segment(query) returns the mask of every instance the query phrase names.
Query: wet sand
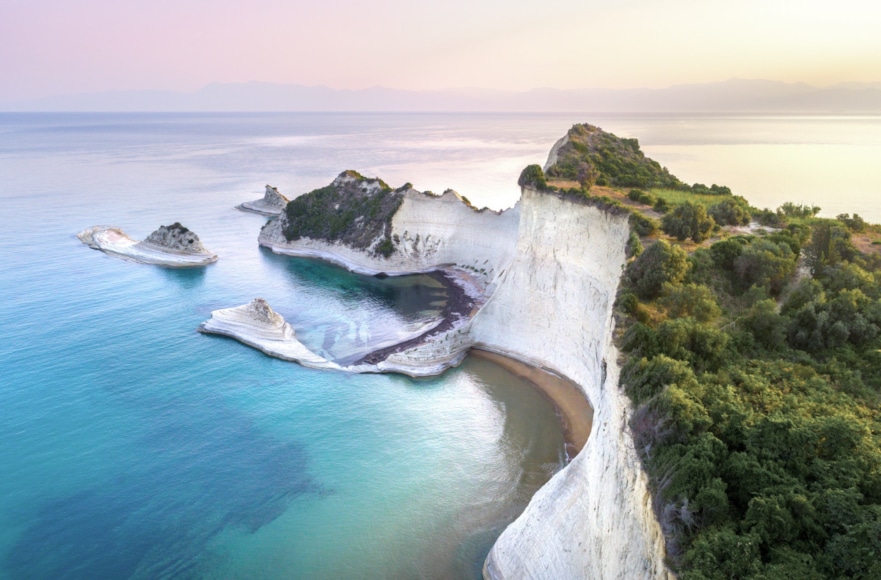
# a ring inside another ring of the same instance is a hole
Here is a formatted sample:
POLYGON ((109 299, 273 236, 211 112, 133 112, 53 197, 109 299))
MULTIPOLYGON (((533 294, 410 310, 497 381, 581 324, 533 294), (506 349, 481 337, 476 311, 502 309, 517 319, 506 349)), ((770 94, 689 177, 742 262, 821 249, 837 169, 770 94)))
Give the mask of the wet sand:
POLYGON ((469 352, 470 355, 491 361, 513 374, 530 382, 545 396, 552 402, 560 418, 566 443, 567 458, 571 461, 583 448, 587 441, 592 427, 593 409, 578 387, 571 381, 550 372, 506 356, 473 347, 469 352))

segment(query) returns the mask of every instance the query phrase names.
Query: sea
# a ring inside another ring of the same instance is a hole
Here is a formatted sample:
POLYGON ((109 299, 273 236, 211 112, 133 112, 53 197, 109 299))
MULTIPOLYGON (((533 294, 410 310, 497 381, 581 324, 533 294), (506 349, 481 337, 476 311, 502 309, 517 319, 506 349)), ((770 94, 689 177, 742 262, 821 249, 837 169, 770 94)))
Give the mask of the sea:
POLYGON ((531 385, 486 360, 471 358, 439 377, 427 379, 311 370, 266 356, 233 340, 195 331, 212 311, 263 297, 291 323, 305 344, 330 359, 345 361, 407 335, 436 318, 448 296, 429 276, 379 279, 357 275, 321 262, 278 256, 256 245, 263 217, 234 209, 240 202, 260 198, 267 183, 291 198, 327 184, 343 170, 354 169, 397 186, 410 182, 419 190, 455 189, 478 205, 501 209, 516 203, 518 172, 529 163, 543 164, 552 145, 574 122, 588 122, 641 142, 644 151, 685 181, 725 184, 757 206, 774 208, 786 201, 822 206, 822 215, 854 213, 881 223, 881 117, 800 117, 562 114, 0 114, 0 578, 71 579, 122 578, 478 578, 488 550, 506 525, 522 512, 535 491, 567 463, 555 409, 531 385), (74 235, 90 225, 116 225, 138 240, 175 220, 195 231, 220 261, 201 270, 171 270, 123 261, 84 247, 74 235))

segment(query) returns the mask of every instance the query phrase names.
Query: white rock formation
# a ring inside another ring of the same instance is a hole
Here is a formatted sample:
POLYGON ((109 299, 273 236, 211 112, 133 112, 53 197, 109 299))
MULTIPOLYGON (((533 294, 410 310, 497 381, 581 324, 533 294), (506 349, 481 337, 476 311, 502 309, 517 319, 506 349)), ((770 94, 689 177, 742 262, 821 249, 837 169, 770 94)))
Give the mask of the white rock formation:
POLYGON ((381 273, 397 275, 434 270, 447 265, 454 265, 471 272, 482 281, 490 283, 512 258, 516 242, 516 233, 519 221, 519 208, 515 207, 499 213, 486 209, 477 211, 465 204, 456 192, 448 190, 441 197, 412 190, 405 192, 403 201, 392 221, 392 235, 400 240, 396 251, 388 259, 341 244, 303 238, 294 242, 288 242, 281 233, 287 222, 284 215, 267 223, 263 228, 258 239, 260 244, 284 255, 319 258, 342 266, 352 271, 370 275, 381 273))
POLYGON ((262 215, 273 216, 278 215, 283 211, 290 200, 279 192, 277 188, 266 184, 265 189, 264 197, 260 199, 252 201, 244 202, 236 207, 240 210, 254 212, 262 215))
POLYGON ((628 421, 632 408, 618 384, 617 352, 612 343, 612 307, 625 261, 625 246, 630 232, 626 217, 524 188, 519 205, 500 214, 474 211, 449 192, 438 198, 408 191, 392 222, 392 233, 400 238, 399 248, 388 260, 368 252, 310 239, 287 242, 281 234, 284 216, 266 225, 260 235, 260 244, 286 255, 318 257, 360 272, 401 274, 454 264, 472 273, 487 297, 486 305, 467 322, 425 344, 389 357, 377 370, 436 371, 457 362, 474 345, 547 368, 576 382, 594 407, 593 431, 583 451, 536 494, 523 514, 503 533, 489 555, 483 572, 487 578, 671 578, 664 562, 664 540, 653 513, 646 479, 633 446, 628 421))
POLYGON ((556 164, 558 157, 559 151, 568 141, 569 139, 568 134, 558 140, 554 145, 549 153, 548 159, 546 163, 543 167, 543 171, 546 172, 552 167, 556 164))
POLYGON ((498 289, 472 322, 475 345, 554 370, 578 384, 594 408, 593 430, 586 446, 576 458, 536 493, 524 513, 506 529, 489 554, 484 573, 487 578, 666 578, 669 574, 664 563, 664 540, 653 513, 647 483, 632 442, 628 421, 632 408, 618 385, 617 352, 612 343, 612 307, 625 261, 625 245, 630 232, 626 215, 616 216, 602 210, 524 189, 516 257, 498 282, 498 289))
POLYGON ((296 362, 311 368, 340 370, 340 366, 313 353, 298 340, 292 327, 261 298, 256 298, 246 305, 213 311, 210 319, 200 325, 199 332, 223 335, 234 338, 267 354, 285 360, 296 362))
POLYGON ((134 240, 119 228, 114 226, 93 226, 78 233, 77 237, 85 244, 94 249, 100 250, 111 256, 137 262, 175 268, 204 266, 217 261, 218 256, 205 248, 195 233, 177 223, 170 226, 161 226, 143 241, 134 240))

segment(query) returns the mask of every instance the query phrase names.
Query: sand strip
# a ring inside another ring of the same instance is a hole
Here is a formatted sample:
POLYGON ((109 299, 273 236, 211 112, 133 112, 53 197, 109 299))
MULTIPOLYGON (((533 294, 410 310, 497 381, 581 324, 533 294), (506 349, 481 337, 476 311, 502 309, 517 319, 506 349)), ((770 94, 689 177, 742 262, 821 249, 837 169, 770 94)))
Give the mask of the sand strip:
POLYGON ((546 397, 552 402, 560 418, 566 443, 567 458, 571 461, 581 450, 587 442, 592 427, 593 409, 581 391, 574 382, 542 369, 503 355, 472 347, 469 354, 492 362, 519 377, 532 383, 546 397))
POLYGON ((384 361, 391 355, 420 345, 429 337, 448 332, 457 324, 471 317, 474 311, 475 301, 458 282, 458 278, 443 270, 434 270, 424 274, 443 284, 450 295, 440 315, 441 322, 420 335, 393 345, 376 350, 366 355, 354 363, 355 366, 364 364, 375 365, 384 361))

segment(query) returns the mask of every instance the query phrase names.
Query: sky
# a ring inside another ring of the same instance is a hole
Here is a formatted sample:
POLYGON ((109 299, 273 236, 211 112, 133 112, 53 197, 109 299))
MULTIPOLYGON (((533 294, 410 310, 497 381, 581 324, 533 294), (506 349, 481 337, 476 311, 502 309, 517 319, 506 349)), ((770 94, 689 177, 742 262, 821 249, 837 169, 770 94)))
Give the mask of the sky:
POLYGON ((74 93, 149 89, 193 92, 211 82, 232 83, 258 81, 356 89, 377 86, 415 90, 465 88, 524 90, 535 88, 663 88, 671 85, 722 81, 731 78, 765 79, 825 86, 841 82, 881 82, 881 3, 864 0, 602 0, 163 0, 0 0, 0 102, 74 93))

